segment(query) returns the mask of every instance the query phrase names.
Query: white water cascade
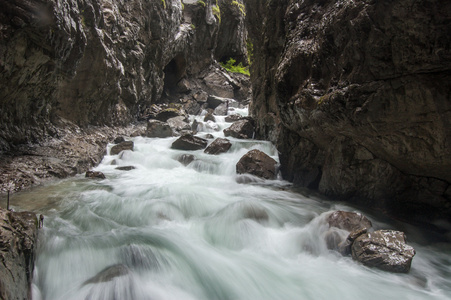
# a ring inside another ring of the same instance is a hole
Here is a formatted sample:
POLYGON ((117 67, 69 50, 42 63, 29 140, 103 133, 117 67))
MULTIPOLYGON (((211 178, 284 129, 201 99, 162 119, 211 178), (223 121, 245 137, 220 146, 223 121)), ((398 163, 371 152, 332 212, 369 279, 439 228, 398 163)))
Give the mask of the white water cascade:
MULTIPOLYGON (((339 209, 353 211, 357 209, 339 203, 330 202, 308 194, 294 191, 289 183, 279 180, 253 180, 250 176, 236 176, 235 164, 249 149, 258 149, 278 160, 277 150, 269 142, 231 139, 233 145, 229 152, 217 156, 205 154, 202 150, 189 152, 197 159, 186 167, 176 160, 179 156, 188 152, 169 149, 176 137, 162 139, 135 137, 135 152, 127 151, 115 156, 107 155, 96 169, 107 175, 105 180, 89 180, 81 175, 16 195, 14 203, 21 203, 19 209, 32 209, 45 215, 44 227, 41 231, 33 285, 33 300, 132 300, 229 300, 376 299, 451 299, 451 248, 449 244, 432 243, 427 238, 428 234, 413 226, 403 225, 410 243, 417 251, 409 274, 394 274, 366 267, 327 248, 324 235, 328 228, 325 219, 330 212, 339 209), (135 166, 131 171, 117 171, 116 166, 135 166), (114 159, 118 165, 111 164, 114 159)), ((375 228, 394 228, 390 221, 365 213, 373 222, 375 228)), ((204 128, 216 137, 223 137, 222 129, 231 125, 224 122, 224 117, 216 117, 220 131, 204 128)))

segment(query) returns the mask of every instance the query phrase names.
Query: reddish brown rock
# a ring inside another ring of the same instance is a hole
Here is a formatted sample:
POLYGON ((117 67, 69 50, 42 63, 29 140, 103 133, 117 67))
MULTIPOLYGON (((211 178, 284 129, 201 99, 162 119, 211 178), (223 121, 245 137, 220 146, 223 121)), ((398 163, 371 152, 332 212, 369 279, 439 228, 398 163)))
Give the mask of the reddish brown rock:
POLYGON ((276 166, 277 162, 266 154, 263 152, 255 149, 250 151, 242 157, 239 161, 236 166, 236 172, 239 174, 250 174, 266 179, 276 179, 276 166))

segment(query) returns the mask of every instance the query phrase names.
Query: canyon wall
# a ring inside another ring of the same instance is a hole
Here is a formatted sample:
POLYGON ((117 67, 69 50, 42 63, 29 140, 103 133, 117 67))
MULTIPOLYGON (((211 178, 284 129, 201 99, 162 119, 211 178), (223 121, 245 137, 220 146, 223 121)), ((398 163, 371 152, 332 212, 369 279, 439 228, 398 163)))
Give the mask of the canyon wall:
POLYGON ((281 169, 284 178, 300 186, 316 189, 334 199, 345 200, 393 214, 413 222, 432 222, 440 220, 451 220, 451 84, 451 2, 444 0, 415 1, 411 0, 390 1, 292 0, 280 1, 246 0, 248 33, 253 44, 251 76, 253 88, 252 114, 257 119, 259 136, 274 141, 280 153, 281 169))

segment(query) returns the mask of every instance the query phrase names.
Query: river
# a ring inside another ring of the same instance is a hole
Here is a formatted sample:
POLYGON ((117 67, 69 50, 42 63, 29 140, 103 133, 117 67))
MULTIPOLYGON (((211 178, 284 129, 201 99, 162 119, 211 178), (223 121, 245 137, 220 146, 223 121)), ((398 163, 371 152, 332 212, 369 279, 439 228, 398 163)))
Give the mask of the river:
MULTIPOLYGON (((116 156, 106 155, 96 170, 106 174, 105 180, 90 180, 81 175, 16 194, 12 199, 16 209, 30 209, 45 215, 44 227, 41 231, 33 284, 33 300, 60 300, 84 299, 121 300, 134 299, 157 300, 227 300, 378 299, 451 299, 451 247, 427 231, 365 212, 372 221, 375 229, 400 229, 406 231, 409 242, 417 251, 409 274, 394 274, 366 267, 327 248, 323 237, 328 228, 326 217, 333 210, 359 211, 342 203, 328 201, 312 193, 293 189, 289 183, 281 180, 263 181, 235 174, 235 164, 249 149, 260 149, 278 161, 277 152, 273 145, 264 141, 230 139, 234 144, 229 152, 217 156, 204 154, 202 150, 189 152, 197 159, 186 167, 175 159, 186 152, 169 148, 176 137, 162 139, 137 137, 131 139, 135 144, 135 152, 128 151, 116 156), (95 277, 99 272, 111 266, 121 276, 95 277), (116 166, 133 166, 137 168, 130 171, 117 171, 116 166), (118 165, 111 164, 114 159, 118 165)), ((223 117, 216 117, 221 130, 228 126, 223 117)), ((206 128, 207 132, 222 138, 223 133, 206 128)))

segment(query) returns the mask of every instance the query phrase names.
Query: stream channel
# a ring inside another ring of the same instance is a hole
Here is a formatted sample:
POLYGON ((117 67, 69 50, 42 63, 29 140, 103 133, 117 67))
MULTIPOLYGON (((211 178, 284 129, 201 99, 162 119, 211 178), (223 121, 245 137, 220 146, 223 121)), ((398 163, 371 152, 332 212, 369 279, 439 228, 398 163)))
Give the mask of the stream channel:
MULTIPOLYGON (((229 300, 376 299, 451 299, 451 245, 440 241, 440 237, 420 228, 364 212, 373 223, 373 229, 393 229, 405 231, 410 245, 417 249, 410 274, 394 274, 366 267, 327 248, 324 236, 328 229, 327 215, 336 210, 360 211, 354 207, 338 202, 329 201, 306 191, 296 190, 287 182, 280 180, 258 180, 250 176, 236 175, 235 166, 239 159, 251 149, 258 149, 278 160, 277 150, 271 143, 263 141, 230 139, 233 145, 229 152, 218 155, 207 155, 202 150, 188 152, 197 158, 186 167, 176 159, 187 152, 169 148, 176 137, 163 139, 136 137, 128 139, 134 141, 135 149, 115 156, 107 155, 95 170, 103 172, 107 178, 103 180, 86 179, 83 175, 55 182, 14 195, 15 210, 32 210, 45 215, 44 227, 41 231, 32 289, 34 300, 70 300, 75 299, 98 300, 125 300, 129 299, 162 300, 229 300), (117 171, 116 166, 135 166, 131 171, 117 171), (110 266, 109 272, 95 275, 110 266), (118 165, 111 164, 114 159, 118 165)), ((231 125, 221 117, 216 117, 220 131, 206 129, 198 135, 212 134, 216 137, 223 137, 222 129, 231 125)), ((248 114, 244 108, 240 113, 248 114)))

